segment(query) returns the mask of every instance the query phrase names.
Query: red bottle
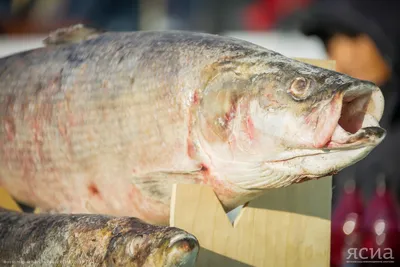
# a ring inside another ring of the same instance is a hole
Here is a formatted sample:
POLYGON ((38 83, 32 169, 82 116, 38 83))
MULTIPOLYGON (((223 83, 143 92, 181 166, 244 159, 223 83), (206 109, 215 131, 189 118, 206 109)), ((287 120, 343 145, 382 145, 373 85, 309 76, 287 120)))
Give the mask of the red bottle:
POLYGON ((377 182, 375 192, 365 209, 365 213, 363 225, 363 253, 364 261, 369 263, 364 266, 387 266, 392 265, 397 267, 400 262, 400 249, 399 244, 400 236, 399 232, 398 209, 395 198, 388 189, 388 181, 383 173, 377 178, 377 182))
POLYGON ((335 209, 332 215, 331 226, 331 266, 348 266, 353 265, 348 263, 349 249, 359 248, 361 245, 361 225, 363 218, 363 206, 361 194, 354 179, 348 179, 345 183, 343 192, 335 209))

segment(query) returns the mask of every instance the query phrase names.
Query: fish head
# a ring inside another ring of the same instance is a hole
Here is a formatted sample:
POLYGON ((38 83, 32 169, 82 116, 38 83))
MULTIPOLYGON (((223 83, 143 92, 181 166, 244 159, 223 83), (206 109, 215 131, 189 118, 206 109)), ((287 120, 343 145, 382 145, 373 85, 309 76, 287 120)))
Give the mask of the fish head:
POLYGON ((282 56, 271 52, 260 56, 221 63, 213 67, 214 74, 205 87, 199 110, 199 146, 210 159, 209 164, 227 180, 245 189, 253 189, 279 187, 307 180, 331 175, 363 159, 384 139, 386 131, 378 125, 384 111, 384 100, 381 90, 373 83, 356 79, 341 73, 315 66, 282 56))
POLYGON ((189 233, 180 229, 174 227, 150 226, 142 224, 140 231, 136 229, 130 233, 126 233, 118 239, 114 240, 112 247, 112 252, 109 253, 109 261, 111 265, 117 261, 125 266, 184 267, 195 266, 199 250, 199 244, 197 239, 189 233))
POLYGON ((197 239, 193 235, 184 233, 173 236, 164 244, 168 245, 165 248, 164 254, 168 255, 166 258, 164 266, 175 266, 184 267, 195 266, 195 265, 199 250, 199 244, 197 239))

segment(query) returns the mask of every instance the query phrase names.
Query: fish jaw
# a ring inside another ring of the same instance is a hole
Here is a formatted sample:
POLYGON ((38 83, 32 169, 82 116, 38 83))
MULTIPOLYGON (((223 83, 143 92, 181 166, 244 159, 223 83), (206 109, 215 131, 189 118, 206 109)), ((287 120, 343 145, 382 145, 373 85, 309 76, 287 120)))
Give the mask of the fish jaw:
POLYGON ((246 186, 246 189, 259 189, 283 187, 288 186, 292 184, 333 175, 347 167, 356 163, 368 156, 371 151, 376 147, 372 145, 366 146, 364 145, 359 147, 346 150, 327 150, 318 152, 281 161, 271 162, 266 162, 262 168, 262 169, 267 170, 272 169, 276 172, 281 173, 282 179, 277 179, 266 182, 262 182, 256 185, 246 186))

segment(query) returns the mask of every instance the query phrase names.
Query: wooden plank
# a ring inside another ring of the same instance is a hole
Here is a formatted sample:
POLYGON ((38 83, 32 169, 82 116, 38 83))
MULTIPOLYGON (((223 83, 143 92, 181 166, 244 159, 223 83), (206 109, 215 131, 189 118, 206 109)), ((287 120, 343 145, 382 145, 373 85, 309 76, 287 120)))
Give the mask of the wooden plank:
POLYGON ((321 179, 300 184, 296 184, 289 187, 270 190, 264 195, 253 201, 243 208, 235 221, 234 225, 231 224, 219 201, 210 187, 201 185, 175 185, 173 195, 173 204, 170 225, 181 228, 195 235, 199 240, 202 249, 200 253, 197 266, 303 266, 307 267, 314 266, 318 267, 329 266, 330 246, 330 221, 331 179, 328 177, 321 179), (324 191, 320 190, 322 188, 329 189, 324 191))
POLYGON ((20 207, 18 205, 4 188, 0 187, 0 207, 7 209, 18 211, 21 211, 20 207))
MULTIPOLYGON (((331 182, 331 176, 320 179, 292 185, 288 187, 268 190, 264 195, 251 202, 241 210, 233 225, 230 222, 219 201, 210 187, 202 185, 175 185, 172 196, 170 225, 181 228, 195 235, 199 240, 201 247, 197 266, 267 266, 320 267, 329 266, 330 250, 331 182)), ((308 63, 330 69, 335 69, 335 61, 308 59, 297 59, 308 63)))

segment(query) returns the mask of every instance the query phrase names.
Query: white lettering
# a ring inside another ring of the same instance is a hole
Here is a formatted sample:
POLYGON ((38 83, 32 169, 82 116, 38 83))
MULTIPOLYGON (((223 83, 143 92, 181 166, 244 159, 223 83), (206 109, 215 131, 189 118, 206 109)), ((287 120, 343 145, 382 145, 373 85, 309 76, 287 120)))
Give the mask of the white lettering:
POLYGON ((353 253, 353 259, 357 259, 357 258, 356 254, 357 250, 356 248, 350 248, 349 247, 348 252, 349 256, 348 254, 347 259, 351 259, 350 258, 353 253), (354 252, 351 252, 352 251, 354 252))
POLYGON ((392 254, 392 249, 388 248, 386 248, 385 247, 384 252, 383 258, 385 259, 389 259, 393 260, 394 258, 392 254), (385 256, 388 254, 389 254, 389 256, 385 256))
POLYGON ((368 251, 368 249, 367 248, 364 248, 360 249, 359 253, 359 257, 362 259, 366 259, 369 257, 364 257, 362 256, 362 252, 363 250, 368 251))
POLYGON ((374 251, 371 247, 371 259, 374 259, 377 254, 379 255, 378 258, 379 259, 381 259, 381 252, 380 254, 381 250, 379 247, 375 252, 374 254, 374 251))

